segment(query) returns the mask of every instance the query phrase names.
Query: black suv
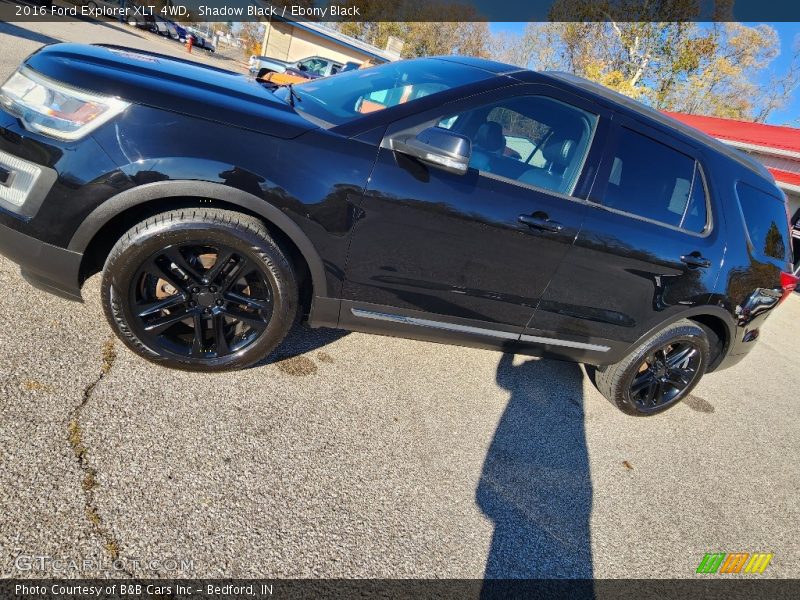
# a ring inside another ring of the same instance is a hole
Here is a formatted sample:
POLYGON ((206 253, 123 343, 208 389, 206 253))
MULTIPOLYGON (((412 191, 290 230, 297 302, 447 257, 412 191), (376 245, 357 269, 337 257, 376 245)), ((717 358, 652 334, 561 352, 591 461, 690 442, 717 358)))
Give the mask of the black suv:
POLYGON ((128 48, 63 44, 38 50, 3 86, 0 96, 0 252, 22 265, 22 276, 40 288, 76 300, 87 277, 102 270, 102 299, 109 322, 126 345, 145 358, 170 367, 206 371, 242 368, 261 360, 279 344, 299 314, 311 324, 560 358, 595 365, 597 387, 622 410, 635 415, 658 413, 684 398, 704 373, 736 364, 754 345, 766 316, 794 287, 786 202, 767 171, 744 155, 631 100, 569 75, 534 72, 479 59, 447 57, 398 62, 271 91, 242 75, 128 48))

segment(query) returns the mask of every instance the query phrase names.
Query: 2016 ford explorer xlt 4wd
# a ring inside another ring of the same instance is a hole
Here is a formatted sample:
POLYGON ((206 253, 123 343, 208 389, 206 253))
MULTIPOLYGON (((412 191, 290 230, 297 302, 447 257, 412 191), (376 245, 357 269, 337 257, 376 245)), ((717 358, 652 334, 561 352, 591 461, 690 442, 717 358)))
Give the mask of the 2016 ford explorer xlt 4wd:
POLYGON ((538 73, 484 60, 448 57, 399 62, 272 91, 244 76, 163 56, 116 47, 54 44, 33 54, 2 87, 0 119, 0 251, 21 265, 23 277, 38 287, 77 300, 87 277, 102 270, 102 299, 108 321, 125 344, 146 359, 172 367, 209 372, 244 367, 262 359, 280 343, 299 314, 311 324, 561 358, 596 365, 598 388, 629 414, 655 414, 675 404, 693 388, 704 373, 735 364, 756 344, 763 321, 794 287, 786 203, 767 171, 744 155, 639 104, 569 75, 538 73))

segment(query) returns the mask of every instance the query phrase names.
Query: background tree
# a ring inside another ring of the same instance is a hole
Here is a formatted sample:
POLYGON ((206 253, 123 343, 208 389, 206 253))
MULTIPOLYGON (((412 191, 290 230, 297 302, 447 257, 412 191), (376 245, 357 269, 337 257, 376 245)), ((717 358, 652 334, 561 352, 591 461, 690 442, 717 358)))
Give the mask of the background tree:
MULTIPOLYGON (((790 65, 786 71, 782 73, 772 72, 768 84, 761 89, 761 96, 757 102, 758 108, 754 116, 755 122, 764 122, 774 111, 784 108, 793 95, 800 87, 800 34, 794 38, 792 59, 790 65)), ((790 125, 800 126, 800 118, 796 118, 790 125)))
MULTIPOLYGON (((767 25, 750 26, 732 22, 706 24, 676 21, 677 17, 701 16, 702 5, 692 0, 648 4, 633 0, 595 2, 561 0, 554 4, 550 17, 561 21, 530 24, 521 35, 505 35, 493 39, 489 45, 491 56, 538 70, 562 70, 590 79, 660 109, 741 119, 765 121, 771 113, 785 105, 800 83, 800 52, 796 47, 794 60, 789 70, 766 77, 769 65, 779 53, 780 40, 775 30, 767 25)), ((717 10, 729 10, 730 5, 718 1, 717 10)))
POLYGON ((241 27, 238 33, 238 37, 242 40, 242 49, 244 57, 248 58, 253 55, 260 55, 265 28, 260 22, 242 22, 241 27))
POLYGON ((344 22, 337 25, 339 31, 380 48, 385 48, 390 35, 404 41, 402 56, 408 58, 423 56, 458 54, 485 57, 489 55, 490 36, 487 22, 480 22, 480 16, 474 6, 455 2, 436 1, 424 3, 401 0, 357 0, 353 3, 360 9, 361 22, 344 22))
POLYGON ((787 103, 800 84, 800 38, 795 43, 792 64, 781 72, 769 72, 769 66, 781 51, 778 32, 768 25, 747 25, 731 21, 733 0, 661 0, 655 3, 638 0, 555 0, 549 14, 550 22, 529 24, 521 34, 502 32, 493 36, 472 5, 460 4, 458 0, 434 0, 424 3, 413 0, 355 0, 363 20, 337 24, 340 31, 383 49, 391 35, 404 41, 402 57, 456 54, 482 56, 538 70, 563 70, 592 80, 660 109, 764 122, 787 103))

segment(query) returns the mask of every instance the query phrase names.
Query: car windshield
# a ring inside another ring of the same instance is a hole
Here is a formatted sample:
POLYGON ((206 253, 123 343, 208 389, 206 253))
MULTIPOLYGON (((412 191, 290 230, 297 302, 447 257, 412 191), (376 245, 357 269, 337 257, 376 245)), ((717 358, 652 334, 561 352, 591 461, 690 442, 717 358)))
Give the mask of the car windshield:
MULTIPOLYGON (((301 114, 333 126, 342 124, 364 115, 418 99, 425 96, 491 77, 492 73, 477 68, 435 59, 419 59, 411 61, 400 61, 366 69, 343 72, 334 76, 308 82, 294 88, 291 93, 295 96, 294 108, 301 114)), ((275 92, 279 98, 289 101, 290 90, 280 89, 275 92)))
POLYGON ((309 58, 298 63, 299 70, 321 75, 323 75, 328 62, 326 60, 318 58, 309 58))

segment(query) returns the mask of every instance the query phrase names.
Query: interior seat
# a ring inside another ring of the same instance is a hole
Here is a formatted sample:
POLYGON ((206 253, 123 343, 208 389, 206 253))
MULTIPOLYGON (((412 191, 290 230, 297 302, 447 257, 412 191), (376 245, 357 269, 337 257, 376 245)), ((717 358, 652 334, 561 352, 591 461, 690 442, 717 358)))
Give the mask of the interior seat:
POLYGON ((503 134, 501 125, 493 121, 487 121, 481 124, 476 133, 474 140, 470 162, 470 166, 481 171, 489 172, 493 172, 494 161, 504 149, 506 145, 506 140, 503 134))
POLYGON ((549 165, 545 168, 534 168, 526 170, 519 178, 520 182, 563 193, 567 191, 564 188, 567 182, 565 176, 574 158, 577 144, 574 140, 567 138, 550 138, 541 149, 542 155, 549 165))

